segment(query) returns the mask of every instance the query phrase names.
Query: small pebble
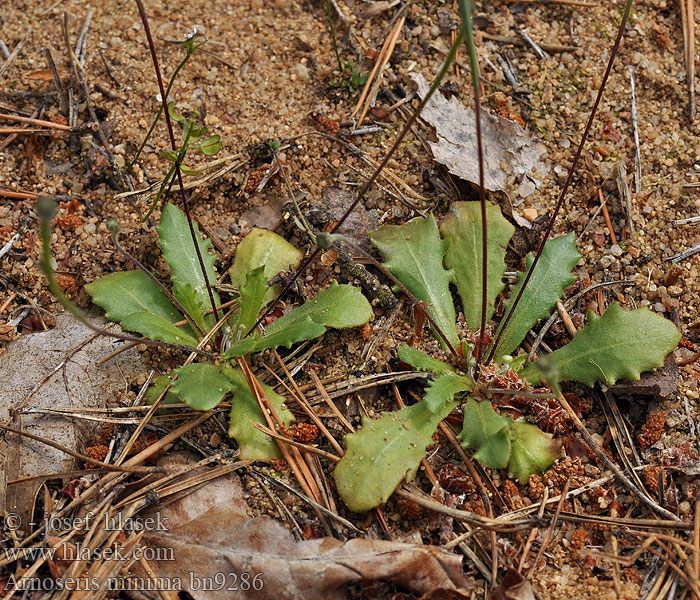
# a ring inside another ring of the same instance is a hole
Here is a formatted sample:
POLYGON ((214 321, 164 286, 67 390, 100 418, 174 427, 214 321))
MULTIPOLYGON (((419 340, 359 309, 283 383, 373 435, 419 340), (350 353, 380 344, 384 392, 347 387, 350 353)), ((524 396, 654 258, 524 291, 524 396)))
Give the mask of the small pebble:
POLYGON ((663 303, 659 302, 656 302, 653 306, 653 307, 656 312, 662 313, 666 311, 666 308, 663 303))
POLYGON ((683 293, 683 288, 680 286, 676 285, 672 285, 668 287, 668 293, 673 297, 678 297, 682 295, 683 293))
POLYGON ((623 252, 622 248, 617 244, 615 244, 611 246, 610 251, 613 256, 618 257, 622 256, 623 252))
POLYGON ((528 221, 533 222, 534 222, 538 215, 538 211, 534 208, 526 208, 521 211, 523 217, 527 219, 528 221))
POLYGON ((607 255, 602 257, 599 261, 599 265, 603 268, 605 269, 609 268, 611 264, 615 262, 615 258, 612 256, 607 255))
POLYGON ((305 64, 299 63, 293 67, 297 75, 301 80, 305 81, 309 81, 310 77, 308 69, 305 64))
POLYGON ((518 192, 521 197, 525 198, 530 196, 536 191, 536 187, 534 183, 530 179, 526 178, 520 185, 518 188, 518 192))
POLYGON ((591 477, 595 477, 599 475, 601 473, 600 472, 599 468, 594 465, 590 463, 588 463, 584 465, 584 472, 587 476, 591 477))

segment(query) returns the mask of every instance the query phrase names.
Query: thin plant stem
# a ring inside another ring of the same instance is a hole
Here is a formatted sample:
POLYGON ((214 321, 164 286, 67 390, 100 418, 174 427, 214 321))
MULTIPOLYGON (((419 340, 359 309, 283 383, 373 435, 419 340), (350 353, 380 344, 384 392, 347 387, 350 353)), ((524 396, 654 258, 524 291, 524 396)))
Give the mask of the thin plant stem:
MULTIPOLYGON (((139 158, 145 146, 153 133, 158 122, 163 112, 162 103, 150 127, 135 156, 129 163, 126 168, 127 171, 130 171, 139 158)), ((170 93, 175 81, 181 70, 186 64, 197 49, 205 43, 203 42, 195 46, 193 46, 191 51, 187 48, 187 54, 178 65, 170 78, 166 91, 166 99, 170 93)))
POLYGON ((51 263, 51 246, 50 239, 51 235, 50 224, 56 212, 56 206, 54 201, 48 197, 44 196, 37 200, 37 213, 39 222, 42 247, 42 253, 40 261, 40 267, 46 279, 49 290, 64 308, 88 328, 97 334, 129 342, 177 349, 196 353, 211 358, 215 358, 211 353, 186 345, 166 342, 116 333, 93 325, 82 312, 65 294, 58 284, 51 263))
POLYGON ((318 245, 317 239, 301 210, 297 201, 287 174, 281 161, 277 150, 273 148, 272 150, 273 156, 281 173, 291 201, 299 218, 304 230, 314 245, 318 245))
MULTIPOLYGON (((166 122, 172 150, 177 152, 177 147, 171 118, 167 106, 167 95, 165 90, 156 52, 148 20, 142 0, 135 0, 139 11, 140 17, 144 27, 161 95, 162 107, 166 122)), ((176 175, 182 198, 183 208, 188 224, 194 247, 207 290, 215 319, 219 321, 219 317, 213 292, 205 267, 191 215, 178 160, 175 165, 176 175)))
MULTIPOLYGON (((427 103, 438 88, 448 71, 463 40, 463 31, 460 31, 447 56, 437 76, 423 99, 411 115, 382 161, 371 176, 365 182, 358 192, 354 200, 329 233, 335 233, 344 223, 377 179, 394 154, 396 150, 407 134, 427 103)), ((279 299, 289 290, 296 280, 308 267, 320 252, 321 248, 317 246, 301 265, 293 277, 288 280, 277 297, 261 315, 251 329, 247 332, 246 336, 258 327, 273 309, 279 299)), ((462 359, 455 351, 455 355, 458 360, 462 359)), ((440 334, 443 339, 445 334, 440 334)))
POLYGON ((623 37, 625 28, 630 15, 634 0, 627 0, 624 12, 603 78, 585 128, 568 173, 566 181, 556 204, 543 239, 534 257, 532 264, 525 277, 518 293, 506 317, 502 320, 487 359, 487 364, 493 359, 500 341, 537 265, 545 245, 551 234, 557 217, 560 211, 572 181, 596 114, 623 37))
POLYGON ((331 36, 332 43, 334 51, 337 61, 339 71, 342 73, 343 69, 342 64, 337 45, 337 41, 332 15, 331 0, 326 0, 326 5, 327 15, 331 36))
POLYGON ((182 145, 178 152, 176 160, 173 163, 162 183, 158 193, 152 203, 147 214, 141 218, 141 222, 145 222, 151 215, 155 209, 158 203, 162 198, 167 196, 173 184, 175 171, 184 160, 187 151, 191 128, 188 128, 182 145), (166 184, 168 187, 167 191, 164 195, 166 184))
POLYGON ((475 108, 475 119, 477 146, 479 179, 479 193, 481 213, 482 245, 482 295, 480 329, 478 340, 475 373, 477 378, 484 350, 484 343, 486 323, 486 315, 488 298, 487 291, 488 276, 487 271, 488 256, 486 212, 486 201, 484 183, 484 160, 483 143, 481 127, 480 80, 478 63, 472 25, 473 9, 472 0, 459 0, 459 11, 462 21, 462 28, 465 43, 469 57, 471 70, 471 78, 474 90, 475 108))
POLYGON ((195 320, 167 287, 161 283, 155 275, 142 263, 125 249, 121 245, 118 239, 119 227, 118 223, 111 219, 107 224, 111 237, 113 243, 119 252, 139 269, 147 275, 169 299, 178 311, 180 311, 187 320, 201 336, 205 335, 203 329, 197 324, 195 320))

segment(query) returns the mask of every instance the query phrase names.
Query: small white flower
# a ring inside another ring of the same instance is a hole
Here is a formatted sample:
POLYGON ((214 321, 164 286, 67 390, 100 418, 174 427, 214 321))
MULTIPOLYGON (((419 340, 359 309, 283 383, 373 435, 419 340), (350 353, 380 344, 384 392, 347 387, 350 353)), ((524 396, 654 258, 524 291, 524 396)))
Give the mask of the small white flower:
POLYGON ((184 35, 185 39, 187 40, 191 39, 198 33, 198 29, 197 26, 193 26, 191 30, 187 31, 184 35))

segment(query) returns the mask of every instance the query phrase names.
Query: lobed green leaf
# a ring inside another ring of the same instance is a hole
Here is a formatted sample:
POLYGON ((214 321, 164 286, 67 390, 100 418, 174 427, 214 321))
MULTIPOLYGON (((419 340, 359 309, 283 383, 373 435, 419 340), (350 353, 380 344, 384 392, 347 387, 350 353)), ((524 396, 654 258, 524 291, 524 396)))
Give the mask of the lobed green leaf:
POLYGON ((512 475, 523 483, 527 482, 531 474, 542 472, 550 466, 558 456, 559 443, 552 439, 552 435, 541 431, 536 425, 530 424, 521 419, 512 424, 509 431, 511 444, 511 452, 510 461, 508 465, 509 471, 512 475))
POLYGON ((449 374, 455 374, 454 368, 447 363, 428 355, 421 351, 405 344, 398 348, 398 356, 402 361, 411 365, 417 370, 430 372, 438 375, 449 374))
POLYGON ((119 323, 130 314, 138 312, 149 312, 162 318, 174 324, 185 318, 175 308, 169 299, 157 285, 143 272, 138 270, 111 273, 90 284, 85 285, 85 289, 92 298, 93 302, 104 309, 106 318, 119 323))
MULTIPOLYGON (((169 374, 166 374, 159 377, 153 382, 146 392, 145 397, 146 403, 150 405, 154 404, 167 385, 171 383, 173 377, 169 374)), ((173 392, 172 387, 166 392, 166 395, 160 405, 173 404, 178 404, 184 402, 173 392)), ((160 409, 161 414, 163 413, 167 413, 167 409, 160 409)))
MULTIPOLYGON (((229 427, 229 435, 235 439, 240 446, 240 460, 257 460, 266 461, 272 458, 280 456, 279 447, 274 440, 260 431, 252 424, 251 420, 267 426, 266 421, 242 371, 238 368, 226 366, 221 369, 229 381, 233 395, 229 427)), ((278 394, 270 387, 261 383, 262 388, 267 396, 277 415, 286 428, 294 421, 294 417, 284 404, 284 398, 278 394)))
POLYGON ((291 347, 296 342, 315 338, 325 333, 327 327, 344 328, 359 326, 369 321, 374 316, 371 306, 359 289, 353 286, 334 283, 331 287, 320 291, 315 299, 310 300, 274 321, 266 330, 266 334, 263 338, 256 332, 233 344, 223 356, 227 357, 240 356, 250 353, 281 346, 291 347))
POLYGON ((453 270, 444 270, 443 259, 448 242, 441 240, 433 214, 425 218, 415 218, 400 226, 386 225, 370 233, 370 240, 380 251, 385 261, 384 266, 420 301, 424 302, 430 315, 453 347, 458 346, 458 337, 455 322, 455 310, 449 287, 453 274, 453 270))
MULTIPOLYGON (((573 282, 575 277, 570 273, 580 258, 575 243, 574 232, 548 241, 525 290, 502 336, 494 356, 497 361, 517 348, 529 330, 541 319, 548 317, 556 303, 562 296, 565 288, 573 282)), ((504 314, 508 314, 518 294, 527 273, 517 273, 521 282, 512 290, 512 296, 506 304, 504 314)), ((534 261, 534 256, 531 252, 527 257, 527 272, 534 261)))
POLYGON ((194 289, 190 283, 184 283, 176 281, 173 286, 172 294, 199 326, 202 330, 207 331, 208 329, 205 319, 205 310, 201 302, 197 297, 194 289))
POLYGON ((198 340, 188 333, 189 328, 181 327, 177 327, 169 321, 158 315, 146 311, 133 313, 121 320, 122 327, 127 330, 140 333, 150 339, 171 343, 192 346, 197 346, 198 340))
POLYGON ((423 401, 395 412, 385 413, 377 420, 364 418, 362 430, 346 436, 346 454, 336 466, 333 475, 339 493, 350 510, 357 512, 367 511, 385 502, 403 480, 410 481, 414 476, 427 447, 432 443, 432 437, 440 422, 457 406, 456 402, 445 403, 436 411, 431 411, 423 401))
MULTIPOLYGON (((173 204, 167 204, 162 211, 160 224, 156 227, 159 237, 158 243, 170 268, 172 283, 190 284, 194 290, 197 301, 203 306, 210 307, 211 303, 206 284, 191 235, 187 219, 182 211, 173 204)), ((216 257, 208 252, 211 240, 201 241, 198 227, 195 222, 194 229, 208 279, 210 283, 216 282, 216 274, 214 270, 214 264, 216 257)), ((212 290, 216 304, 221 304, 216 290, 212 290)))
POLYGON ((424 401, 429 409, 434 412, 438 410, 447 402, 452 402, 456 394, 469 391, 473 388, 471 382, 464 376, 453 374, 445 374, 429 382, 425 396, 424 401))
MULTIPOLYGON (((456 202, 451 212, 440 225, 442 236, 450 242, 445 257, 445 265, 454 271, 454 278, 462 303, 465 319, 471 330, 479 329, 481 323, 483 242, 480 202, 456 202)), ((503 216, 499 207, 487 201, 486 208, 487 242, 487 303, 486 320, 490 319, 495 309, 495 299, 504 287, 502 279, 505 268, 505 249, 515 229, 503 216)))
MULTIPOLYGON (((264 267, 264 274, 267 281, 282 271, 298 266, 302 257, 302 253, 280 236, 268 230, 253 228, 238 245, 233 264, 229 270, 229 274, 232 284, 239 288, 244 285, 248 273, 259 267, 264 267)), ((268 303, 280 293, 280 286, 276 285, 269 288, 264 297, 264 304, 268 303)))
MULTIPOLYGON (((560 381, 570 380, 582 382, 592 387, 598 381, 612 386, 619 379, 634 381, 639 379, 642 372, 662 366, 665 358, 677 345, 681 338, 680 332, 669 320, 644 308, 631 311, 624 311, 618 303, 612 303, 601 318, 589 311, 587 326, 579 331, 571 342, 545 358, 553 362, 560 381)), ((521 373, 523 377, 535 382, 544 371, 539 365, 540 361, 535 361, 521 373)))
POLYGON ((240 306, 236 313, 237 319, 235 331, 242 335, 248 332, 254 325, 263 306, 265 297, 269 289, 264 272, 264 266, 260 266, 247 273, 245 281, 239 289, 240 296, 239 301, 240 306))
POLYGON ((463 440, 463 446, 476 449, 475 456, 483 465, 493 468, 506 468, 511 454, 511 445, 508 428, 513 419, 501 417, 493 408, 490 402, 486 400, 479 402, 469 398, 464 408, 464 418, 463 429, 459 437, 463 440))
POLYGON ((178 377, 172 384, 171 388, 174 393, 191 407, 197 410, 208 410, 217 406, 227 392, 233 388, 231 382, 221 371, 220 366, 207 363, 198 363, 181 367, 175 370, 178 377))

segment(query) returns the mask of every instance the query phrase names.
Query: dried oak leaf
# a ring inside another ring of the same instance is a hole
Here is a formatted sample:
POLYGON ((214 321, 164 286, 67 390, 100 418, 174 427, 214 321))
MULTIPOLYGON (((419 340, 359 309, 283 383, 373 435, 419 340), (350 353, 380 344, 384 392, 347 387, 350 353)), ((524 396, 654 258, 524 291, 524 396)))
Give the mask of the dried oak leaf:
POLYGON ((153 565, 161 578, 180 578, 183 588, 199 600, 220 599, 222 592, 191 589, 190 583, 214 577, 220 573, 261 574, 262 589, 245 591, 239 590, 226 592, 227 599, 284 600, 340 600, 346 597, 346 583, 384 579, 396 583, 417 596, 435 590, 448 590, 457 594, 452 596, 461 600, 472 597, 473 581, 462 574, 462 558, 431 546, 356 538, 344 542, 328 537, 296 542, 289 531, 279 523, 267 517, 248 518, 242 483, 234 472, 216 479, 186 495, 153 509, 167 525, 167 531, 146 531, 142 543, 155 548, 168 548, 171 560, 153 561, 153 565))
POLYGON ((489 600, 535 600, 535 596, 530 582, 523 577, 516 569, 509 568, 505 576, 499 585, 490 593, 489 600))
MULTIPOLYGON (((484 187, 491 192, 502 191, 510 194, 514 192, 514 184, 508 182, 513 175, 519 180, 529 179, 532 183, 530 194, 534 193, 539 182, 549 170, 543 159, 546 149, 542 142, 533 138, 516 122, 482 111, 482 136, 484 152, 484 187)), ((436 129, 438 143, 430 143, 435 160, 445 165, 451 173, 474 184, 479 181, 476 133, 474 111, 464 105, 456 98, 446 99, 439 93, 433 95, 420 116, 436 129)), ((413 73, 412 77, 418 86, 418 93, 422 100, 430 86, 422 75, 413 73)))
MULTIPOLYGON (((57 315, 55 329, 25 336, 9 344, 0 358, 0 372, 22 375, 6 378, 5 385, 0 388, 0 421, 51 440, 77 451, 83 452, 86 441, 95 439, 99 425, 53 414, 43 414, 40 410, 33 414, 14 413, 36 409, 68 409, 77 411, 85 409, 104 408, 107 399, 117 397, 122 391, 123 376, 145 372, 145 366, 135 348, 121 354, 117 360, 98 365, 98 360, 114 349, 112 339, 95 335, 93 331, 69 314, 57 315)), ((7 488, 7 510, 19 514, 23 523, 28 523, 37 490, 44 485, 43 480, 34 476, 71 471, 77 467, 76 459, 42 443, 7 433, 0 442, 0 464, 8 480, 29 478, 7 488)), ((103 319, 90 316, 91 323, 103 328, 108 322, 103 319)), ((0 489, 0 505, 2 503, 4 490, 0 489)))

